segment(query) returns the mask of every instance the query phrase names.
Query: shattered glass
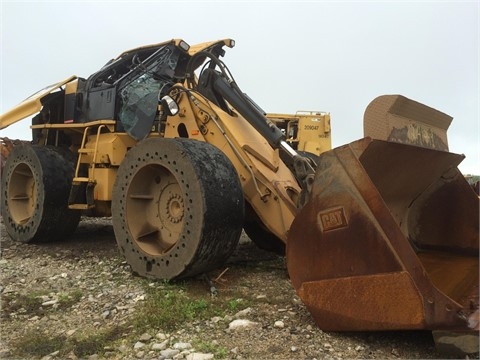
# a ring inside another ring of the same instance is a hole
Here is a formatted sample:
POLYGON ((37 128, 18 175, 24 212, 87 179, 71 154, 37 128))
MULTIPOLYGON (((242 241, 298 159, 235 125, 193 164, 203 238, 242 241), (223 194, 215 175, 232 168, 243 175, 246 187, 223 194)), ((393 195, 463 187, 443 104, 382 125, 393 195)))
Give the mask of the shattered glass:
POLYGON ((121 105, 118 116, 126 132, 131 136, 137 140, 145 138, 149 133, 156 116, 158 104, 159 92, 167 83, 171 82, 170 75, 173 71, 176 65, 178 57, 167 50, 164 54, 159 54, 158 59, 146 67, 143 73, 132 81, 124 86, 119 92, 121 105), (157 70, 161 68, 161 73, 157 70))
POLYGON ((154 79, 152 74, 144 74, 131 83, 130 85, 124 88, 121 92, 122 107, 119 113, 119 117, 124 127, 125 131, 135 138, 137 138, 136 134, 133 131, 138 122, 143 122, 152 123, 156 114, 158 101, 157 97, 161 85, 160 81, 154 79))

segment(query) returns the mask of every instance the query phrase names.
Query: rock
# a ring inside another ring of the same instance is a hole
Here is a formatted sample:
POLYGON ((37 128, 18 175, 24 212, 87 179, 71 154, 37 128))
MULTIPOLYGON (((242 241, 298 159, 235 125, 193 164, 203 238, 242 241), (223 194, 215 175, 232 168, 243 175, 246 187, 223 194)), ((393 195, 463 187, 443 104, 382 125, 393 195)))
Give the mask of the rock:
MULTIPOLYGON (((474 353, 478 353, 479 349, 479 339, 478 333, 468 332, 457 332, 436 330, 432 332, 433 337, 435 342, 435 347, 440 353, 453 354, 466 355, 474 353)), ((478 313, 477 318, 478 320, 478 313)))
POLYGON ((213 323, 217 323, 223 319, 224 318, 220 317, 217 316, 210 319, 212 320, 209 320, 213 323))
POLYGON ((152 336, 150 334, 146 333, 145 333, 141 335, 139 340, 142 341, 148 341, 152 339, 152 336))
POLYGON ((122 353, 126 353, 128 351, 128 347, 127 346, 123 344, 124 345, 120 345, 118 348, 118 352, 119 351, 122 353))
POLYGON ((78 358, 72 350, 66 357, 66 359, 71 360, 78 360, 78 358))
POLYGON ((179 343, 175 343, 173 346, 174 349, 181 350, 181 351, 184 350, 191 349, 192 347, 193 346, 189 343, 181 342, 177 342, 179 343))
POLYGON ((145 299, 145 295, 141 294, 143 295, 139 295, 137 296, 132 300, 135 302, 144 301, 145 299))
POLYGON ((214 355, 210 353, 191 353, 186 356, 186 360, 207 360, 214 359, 214 355))
POLYGON ((167 339, 167 338, 166 334, 162 333, 158 333, 154 336, 158 339, 163 340, 167 339))
POLYGON ((166 349, 168 345, 168 340, 163 341, 165 342, 159 343, 154 343, 151 347, 152 350, 158 351, 166 349))
POLYGON ((229 324, 229 328, 230 330, 245 329, 256 327, 258 326, 258 323, 243 319, 238 319, 233 321, 229 324))
POLYGON ((279 328, 284 328, 285 326, 284 322, 282 321, 277 321, 274 323, 274 327, 279 328))
POLYGON ((238 312, 234 315, 234 318, 238 319, 244 317, 253 311, 252 310, 250 307, 247 308, 238 312))
POLYGON ((167 349, 162 351, 161 350, 160 355, 164 358, 172 358, 176 355, 180 353, 180 351, 175 349, 167 349))
POLYGON ((134 346, 134 349, 139 349, 145 347, 145 343, 141 342, 142 341, 137 341, 134 346))
POLYGON ((46 301, 42 303, 42 306, 52 306, 58 303, 58 300, 48 300, 50 301, 46 301))

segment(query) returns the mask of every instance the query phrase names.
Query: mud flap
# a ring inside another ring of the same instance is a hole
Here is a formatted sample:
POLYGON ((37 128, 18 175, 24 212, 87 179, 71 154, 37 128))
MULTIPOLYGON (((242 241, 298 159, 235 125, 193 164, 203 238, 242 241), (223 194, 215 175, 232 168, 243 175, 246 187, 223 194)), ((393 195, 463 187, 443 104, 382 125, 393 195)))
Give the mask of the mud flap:
POLYGON ((464 156, 443 151, 372 139, 367 137, 321 155, 310 199, 295 218, 290 230, 287 243, 287 264, 292 283, 321 329, 335 331, 415 329, 478 331, 478 245, 479 224, 478 197, 457 169, 464 156))

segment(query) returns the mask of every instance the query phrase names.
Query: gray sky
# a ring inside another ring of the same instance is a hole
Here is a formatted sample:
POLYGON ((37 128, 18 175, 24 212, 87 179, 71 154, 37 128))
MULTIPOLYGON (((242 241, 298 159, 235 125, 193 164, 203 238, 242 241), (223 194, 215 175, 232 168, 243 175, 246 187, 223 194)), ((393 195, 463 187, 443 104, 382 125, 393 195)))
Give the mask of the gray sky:
MULTIPOLYGON (((448 131, 450 151, 467 155, 459 169, 466 174, 480 174, 479 91, 479 24, 480 6, 478 1, 395 2, 391 1, 254 1, 164 1, 11 1, 1 0, 1 88, 0 111, 4 112, 41 88, 73 75, 87 77, 124 50, 180 37, 192 44, 229 37, 236 40, 236 47, 228 50, 224 59, 240 87, 268 112, 294 113, 298 110, 318 110, 331 112, 333 146, 339 146, 363 137, 363 112, 370 101, 381 94, 402 94, 455 117, 448 131)), ((2 130, 0 135, 30 140, 29 120, 2 130)))

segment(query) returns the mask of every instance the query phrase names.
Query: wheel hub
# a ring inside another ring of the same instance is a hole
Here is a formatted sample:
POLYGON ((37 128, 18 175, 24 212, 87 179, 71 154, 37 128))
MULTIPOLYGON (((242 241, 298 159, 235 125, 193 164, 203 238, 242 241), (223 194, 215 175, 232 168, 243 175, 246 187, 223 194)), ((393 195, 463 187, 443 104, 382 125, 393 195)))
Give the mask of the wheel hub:
POLYGON ((170 195, 166 203, 166 215, 168 220, 173 223, 178 223, 183 219, 184 213, 184 209, 183 198, 178 194, 170 194, 170 195))
POLYGON ((9 185, 9 205, 12 218, 15 223, 20 224, 24 224, 28 222, 34 214, 36 201, 36 185, 31 168, 25 164, 21 163, 15 167, 10 179, 9 185))

